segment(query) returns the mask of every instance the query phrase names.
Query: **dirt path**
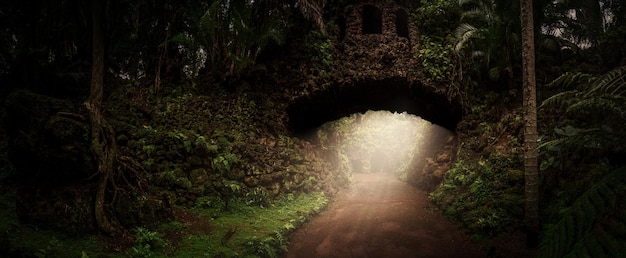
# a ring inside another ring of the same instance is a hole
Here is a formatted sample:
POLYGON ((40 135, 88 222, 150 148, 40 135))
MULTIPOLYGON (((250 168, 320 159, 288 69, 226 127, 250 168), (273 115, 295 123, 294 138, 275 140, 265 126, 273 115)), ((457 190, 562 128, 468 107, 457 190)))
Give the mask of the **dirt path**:
POLYGON ((327 209, 294 233, 286 258, 317 257, 485 257, 478 244, 474 243, 451 222, 436 211, 424 192, 396 179, 393 175, 379 174, 354 174, 352 187, 344 191, 338 197, 327 209))

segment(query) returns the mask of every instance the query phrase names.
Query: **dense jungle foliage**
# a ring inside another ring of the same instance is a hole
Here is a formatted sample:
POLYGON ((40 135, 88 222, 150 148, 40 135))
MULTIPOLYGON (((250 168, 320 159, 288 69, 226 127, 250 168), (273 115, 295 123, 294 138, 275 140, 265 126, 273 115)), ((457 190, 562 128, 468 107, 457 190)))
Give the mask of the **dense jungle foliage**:
MULTIPOLYGON (((303 84, 330 85, 345 82, 334 63, 341 19, 359 0, 292 0, 130 1, 7 1, 0 3, 0 99, 2 103, 0 111, 0 256, 35 257, 141 257, 168 256, 191 257, 279 256, 286 249, 290 232, 322 209, 334 194, 349 184, 359 150, 351 150, 331 140, 340 136, 346 145, 354 137, 368 137, 362 132, 345 131, 339 125, 355 123, 355 116, 324 125, 313 138, 295 136, 288 126, 287 105, 300 95, 303 84), (92 102, 95 55, 98 44, 102 47, 101 117, 112 130, 98 138, 113 150, 103 159, 94 150, 94 128, 92 102), (111 174, 99 173, 102 160, 110 160, 111 174), (102 37, 94 37, 95 27, 102 29, 102 37), (103 228, 101 217, 111 223, 103 228), (103 185, 103 195, 95 193, 103 185)), ((541 242, 537 250, 538 257, 626 257, 626 192, 625 135, 622 126, 626 126, 626 4, 617 0, 534 0, 534 17, 538 108, 541 242)), ((524 234, 524 182, 521 27, 518 1, 503 0, 395 0, 408 11, 419 35, 413 71, 420 71, 424 81, 443 87, 447 98, 462 104, 463 116, 456 128, 450 167, 431 160, 428 166, 440 176, 441 183, 427 190, 441 212, 462 224, 495 257, 507 256, 497 245, 524 234)), ((391 145, 380 151, 392 155, 420 156, 418 149, 396 149, 391 145)), ((403 179, 414 164, 410 161, 397 165, 397 175, 403 179)), ((421 125, 407 118, 407 127, 421 125)))

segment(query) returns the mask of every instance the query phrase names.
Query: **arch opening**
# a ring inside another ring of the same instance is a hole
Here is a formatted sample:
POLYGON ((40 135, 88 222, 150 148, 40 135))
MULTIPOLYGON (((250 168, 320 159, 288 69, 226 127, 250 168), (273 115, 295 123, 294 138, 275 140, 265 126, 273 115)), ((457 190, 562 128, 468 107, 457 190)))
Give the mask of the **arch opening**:
POLYGON ((443 174, 434 172, 439 167, 449 165, 455 155, 456 141, 455 129, 461 118, 461 106, 449 101, 446 97, 429 91, 424 87, 411 84, 401 79, 386 79, 384 80, 366 81, 351 85, 335 86, 306 97, 295 100, 287 109, 291 129, 295 136, 312 141, 326 150, 333 161, 349 174, 362 172, 369 173, 392 172, 399 178, 430 192, 441 182, 443 174), (337 126, 348 126, 342 129, 337 126), (443 160, 438 157, 448 157, 443 160))
POLYGON ((433 190, 443 180, 443 174, 435 172, 442 166, 448 166, 455 151, 453 147, 456 137, 454 133, 440 126, 431 123, 419 117, 405 112, 375 111, 369 111, 362 113, 355 113, 327 123, 318 128, 315 133, 305 138, 324 151, 324 157, 335 167, 339 168, 340 174, 339 178, 349 178, 353 175, 358 174, 379 175, 387 177, 394 177, 425 190, 433 190))
POLYGON ((362 24, 362 34, 382 34, 382 14, 380 10, 376 7, 372 5, 363 5, 362 24))
POLYGON ((459 103, 453 101, 449 101, 446 97, 430 91, 419 85, 415 85, 401 79, 389 79, 370 81, 364 81, 351 85, 335 86, 308 96, 302 97, 291 103, 287 109, 289 120, 289 127, 295 135, 306 135, 325 123, 356 113, 361 113, 371 110, 386 110, 399 113, 406 112, 420 117, 430 122, 441 126, 453 132, 461 118, 461 107, 459 103))

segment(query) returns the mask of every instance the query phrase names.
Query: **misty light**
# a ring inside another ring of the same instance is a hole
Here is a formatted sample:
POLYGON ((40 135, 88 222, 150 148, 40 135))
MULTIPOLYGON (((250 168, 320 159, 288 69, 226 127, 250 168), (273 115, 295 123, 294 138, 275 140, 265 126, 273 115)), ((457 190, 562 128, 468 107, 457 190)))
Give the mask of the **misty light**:
POLYGON ((406 113, 394 113, 387 111, 369 111, 363 114, 358 113, 323 125, 317 132, 317 137, 323 148, 337 148, 337 159, 347 163, 346 167, 353 173, 392 173, 405 179, 412 168, 416 167, 416 157, 420 157, 424 149, 429 147, 429 137, 435 131, 444 129, 417 116, 406 113))

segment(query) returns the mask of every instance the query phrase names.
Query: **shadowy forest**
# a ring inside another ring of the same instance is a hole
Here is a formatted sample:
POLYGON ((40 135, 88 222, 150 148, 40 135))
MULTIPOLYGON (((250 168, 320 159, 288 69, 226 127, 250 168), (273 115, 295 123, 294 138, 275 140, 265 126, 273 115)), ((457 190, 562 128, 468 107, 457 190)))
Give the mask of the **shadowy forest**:
POLYGON ((626 126, 626 2, 615 0, 291 0, 127 1, 123 0, 63 1, 2 1, 0 12, 0 257, 280 257, 288 251, 290 234, 319 212, 351 183, 353 174, 376 165, 375 156, 407 157, 392 164, 394 175, 425 192, 438 210, 481 245, 486 257, 626 257, 626 134, 622 126, 626 126), (450 134, 415 137, 431 149, 402 146, 399 136, 371 136, 371 130, 345 130, 354 125, 385 132, 390 130, 363 122, 366 117, 382 116, 366 110, 385 110, 398 116, 407 128, 425 127, 402 111, 370 103, 335 111, 334 93, 351 98, 345 89, 399 81, 409 88, 434 94, 426 108, 444 103, 459 110, 458 117, 449 111, 429 113, 424 118, 451 130, 450 134), (376 5, 397 7, 397 48, 388 47, 377 27, 364 20, 357 36, 351 37, 350 14, 376 17, 376 5), (327 107, 333 115, 310 117, 295 111, 327 107), (359 50, 355 38, 370 49, 359 50), (383 55, 375 63, 365 57, 383 55), (310 96, 323 100, 306 102, 310 96), (530 13, 531 23, 522 22, 530 13))

